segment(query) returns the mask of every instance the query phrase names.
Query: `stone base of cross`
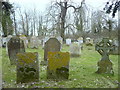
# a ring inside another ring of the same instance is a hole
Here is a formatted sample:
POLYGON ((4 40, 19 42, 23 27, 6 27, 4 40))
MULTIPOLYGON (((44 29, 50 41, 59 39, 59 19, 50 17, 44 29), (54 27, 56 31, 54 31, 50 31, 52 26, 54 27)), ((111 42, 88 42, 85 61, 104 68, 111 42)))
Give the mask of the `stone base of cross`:
POLYGON ((103 58, 99 61, 98 62, 98 71, 97 69, 96 73, 107 73, 114 74, 112 66, 113 66, 113 65, 110 59, 109 58, 109 54, 110 50, 113 50, 114 49, 108 38, 103 38, 103 40, 97 44, 96 44, 95 48, 97 52, 98 51, 102 57, 103 58))
POLYGON ((114 74, 113 67, 112 69, 113 64, 112 64, 111 60, 100 60, 100 62, 99 60, 97 64, 98 66, 98 71, 97 69, 96 73, 107 73, 114 74))

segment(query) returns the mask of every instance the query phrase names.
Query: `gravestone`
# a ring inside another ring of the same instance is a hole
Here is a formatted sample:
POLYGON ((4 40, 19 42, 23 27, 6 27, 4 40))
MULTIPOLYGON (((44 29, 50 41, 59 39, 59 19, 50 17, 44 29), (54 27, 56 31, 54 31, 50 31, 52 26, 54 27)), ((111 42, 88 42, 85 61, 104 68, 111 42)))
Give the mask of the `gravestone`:
POLYGON ((112 65, 113 65, 110 59, 109 58, 109 54, 110 50, 113 50, 113 47, 108 38, 103 38, 103 40, 97 44, 96 45, 95 47, 96 51, 100 52, 99 53, 102 57, 100 61, 98 63, 98 71, 97 69, 96 73, 109 73, 113 74, 114 73, 113 70, 112 65))
POLYGON ((69 77, 69 66, 70 56, 68 52, 48 52, 48 59, 47 74, 47 78, 50 79, 59 79, 57 80, 64 79, 68 79, 69 77))
POLYGON ((56 38, 50 38, 46 43, 45 41, 44 54, 44 60, 47 61, 48 57, 48 52, 53 52, 60 51, 61 44, 60 43, 56 38))
POLYGON ((43 39, 43 48, 45 46, 45 42, 46 42, 51 38, 47 36, 43 39))
POLYGON ((58 36, 56 37, 61 44, 62 46, 63 42, 63 38, 60 36, 58 36))
POLYGON ((17 64, 17 83, 21 83, 19 82, 23 83, 34 82, 38 82, 39 80, 39 68, 38 57, 38 53, 36 52, 32 52, 34 53, 30 52, 25 53, 27 52, 23 53, 18 53, 17 56, 18 59, 17 64))
POLYGON ((6 47, 7 39, 7 37, 2 37, 2 47, 6 47))
POLYGON ((10 61, 12 65, 16 65, 16 58, 17 60, 16 54, 22 52, 20 53, 25 52, 25 50, 23 40, 22 40, 18 37, 15 36, 11 38, 8 43, 8 53, 10 61))
POLYGON ((120 55, 119 47, 119 43, 117 39, 116 39, 112 41, 113 47, 114 45, 114 50, 110 51, 110 54, 113 55, 120 55))
POLYGON ((71 39, 69 38, 67 39, 66 40, 66 45, 70 45, 71 43, 71 39))
POLYGON ((86 46, 93 46, 93 39, 92 39, 89 37, 87 37, 86 40, 86 46))
POLYGON ((75 42, 71 44, 70 47, 70 55, 73 57, 79 57, 81 54, 81 47, 78 42, 75 42))
POLYGON ((33 48, 31 49, 36 48, 37 49, 40 45, 39 39, 35 36, 32 36, 30 40, 30 48, 33 48))
POLYGON ((0 36, 0 47, 2 47, 2 36, 0 36))
POLYGON ((28 40, 26 36, 24 35, 20 35, 20 37, 19 35, 20 39, 22 39, 24 43, 25 48, 29 47, 28 46, 28 40))
POLYGON ((80 37, 77 39, 79 44, 81 48, 82 51, 83 49, 83 37, 80 37))
POLYGON ((7 46, 9 45, 7 45, 9 41, 13 36, 12 35, 8 35, 6 38, 6 53, 8 56, 8 47, 7 46))

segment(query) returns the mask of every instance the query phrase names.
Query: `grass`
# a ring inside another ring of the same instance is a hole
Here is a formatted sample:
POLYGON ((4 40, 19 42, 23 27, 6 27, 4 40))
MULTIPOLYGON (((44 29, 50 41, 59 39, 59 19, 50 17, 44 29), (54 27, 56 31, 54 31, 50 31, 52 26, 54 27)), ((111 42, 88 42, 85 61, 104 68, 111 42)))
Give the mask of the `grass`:
MULTIPOLYGON (((118 55, 110 55, 110 59, 111 59, 114 65, 113 66, 114 71, 114 75, 106 74, 97 74, 95 73, 97 69, 97 63, 100 59, 101 57, 98 52, 95 51, 94 46, 85 46, 84 44, 84 50, 83 48, 82 53, 80 57, 76 58, 71 57, 70 61, 69 72, 69 79, 64 81, 63 80, 59 81, 50 80, 46 79, 46 66, 40 65, 40 80, 39 82, 35 82, 26 84, 16 84, 16 66, 14 66, 10 65, 10 60, 8 59, 8 55, 6 55, 6 51, 4 47, 2 50, 2 67, 3 73, 2 71, 3 87, 6 88, 19 88, 23 87, 28 88, 117 88, 118 86, 117 81, 118 83, 118 55)), ((42 47, 39 47, 39 49, 26 49, 26 52, 38 52, 39 54, 39 62, 43 60, 44 51, 43 51, 42 47)), ((63 45, 62 50, 60 50, 64 52, 69 51, 69 47, 65 45, 63 45)))

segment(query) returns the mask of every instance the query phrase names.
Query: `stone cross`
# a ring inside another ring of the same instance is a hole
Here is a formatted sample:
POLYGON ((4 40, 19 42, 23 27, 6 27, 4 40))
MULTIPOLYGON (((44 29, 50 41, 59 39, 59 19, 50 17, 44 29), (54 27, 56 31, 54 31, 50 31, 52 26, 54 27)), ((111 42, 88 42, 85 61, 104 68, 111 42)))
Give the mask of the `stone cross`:
POLYGON ((109 58, 109 54, 110 50, 113 50, 114 48, 110 42, 108 38, 103 38, 103 39, 100 43, 96 44, 95 48, 97 52, 98 51, 99 52, 102 57, 102 58, 98 63, 99 68, 98 69, 97 73, 113 73, 112 63, 109 58))

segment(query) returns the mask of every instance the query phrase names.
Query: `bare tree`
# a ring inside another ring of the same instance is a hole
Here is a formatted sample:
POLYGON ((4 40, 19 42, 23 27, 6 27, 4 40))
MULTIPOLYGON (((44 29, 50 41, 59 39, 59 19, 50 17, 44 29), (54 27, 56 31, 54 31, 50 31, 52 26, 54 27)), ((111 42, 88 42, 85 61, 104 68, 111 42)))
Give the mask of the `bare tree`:
POLYGON ((65 29, 69 27, 67 26, 66 25, 66 18, 68 9, 71 7, 74 9, 74 13, 75 12, 82 7, 81 6, 80 4, 78 7, 76 7, 73 5, 69 3, 69 0, 65 0, 63 1, 57 2, 57 1, 52 3, 50 7, 49 13, 47 13, 53 17, 51 18, 55 18, 54 19, 56 23, 56 24, 60 30, 59 33, 60 31, 60 35, 63 39, 63 42, 65 42, 65 29), (58 13, 54 12, 54 14, 50 13, 56 10, 57 12, 58 13))

